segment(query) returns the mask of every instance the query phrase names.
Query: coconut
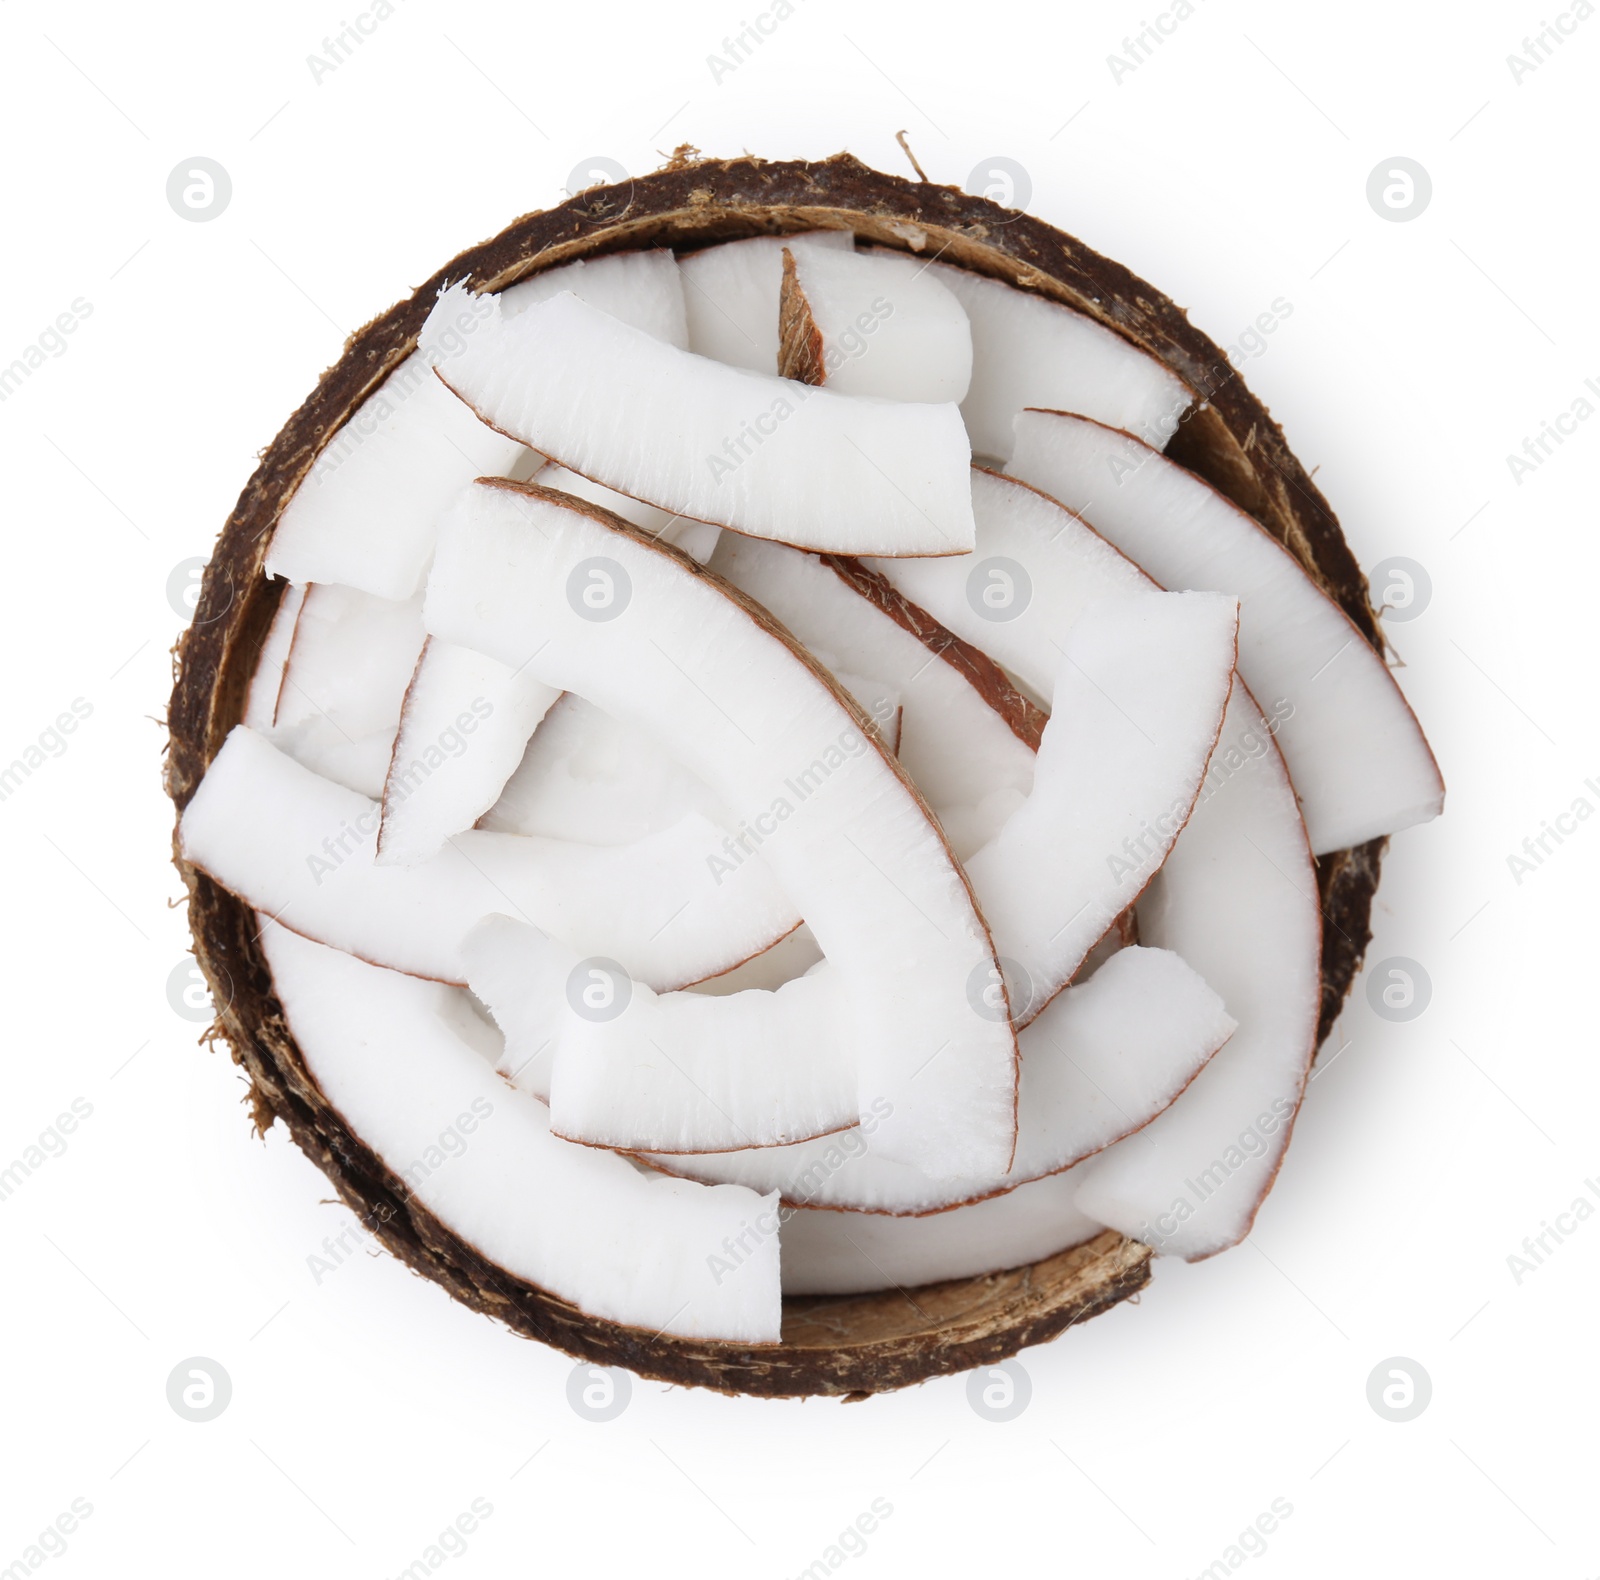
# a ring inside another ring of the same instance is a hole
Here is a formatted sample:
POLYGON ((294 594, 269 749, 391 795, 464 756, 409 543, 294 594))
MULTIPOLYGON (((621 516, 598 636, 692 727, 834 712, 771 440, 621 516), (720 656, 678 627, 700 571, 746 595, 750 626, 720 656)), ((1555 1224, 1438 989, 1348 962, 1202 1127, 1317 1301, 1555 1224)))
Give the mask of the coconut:
MULTIPOLYGON (((265 575, 272 530, 315 466, 367 401, 414 355, 424 322, 447 283, 493 293, 564 266, 668 248, 685 257, 727 240, 850 231, 868 245, 966 270, 1078 314, 1165 368, 1175 386, 1194 394, 1164 453, 1209 482, 1279 541, 1378 654, 1383 646, 1365 581, 1330 509, 1268 415, 1215 346, 1159 291, 1044 222, 948 187, 886 176, 842 154, 824 162, 677 159, 653 176, 587 192, 552 210, 525 215, 494 238, 450 261, 419 289, 352 336, 343 354, 268 448, 225 525, 203 582, 195 621, 178 648, 165 784, 181 812, 247 707, 264 647, 271 689, 292 612, 276 620, 292 584, 265 575)), ((252 908, 179 856, 197 957, 219 1008, 214 1030, 246 1074, 256 1127, 281 1122, 377 1240, 466 1305, 592 1364, 624 1366, 643 1376, 738 1394, 857 1397, 996 1362, 1128 1298, 1149 1282, 1151 1249, 1111 1229, 1007 1271, 949 1277, 915 1289, 785 1296, 779 1344, 730 1342, 651 1332, 587 1313, 559 1293, 513 1274, 431 1209, 353 1128, 315 1077, 286 1020, 252 908)), ((1318 858, 1324 943, 1319 1037, 1325 1035, 1361 963, 1385 839, 1318 858)), ((907 1245, 903 1265, 926 1276, 972 1265, 956 1251, 921 1254, 907 1245)), ((401 599, 413 593, 412 559, 372 594, 401 599)), ((1048 1234, 1006 1239, 1029 1257, 1053 1243, 1048 1234)), ((798 1287, 840 1288, 824 1271, 798 1287)), ((774 277, 781 273, 781 246, 763 264, 774 277)), ((838 568, 870 586, 870 575, 844 561, 838 568)), ((265 698, 256 696, 250 722, 260 723, 265 698)), ((695 294, 691 281, 688 322, 693 343, 695 294)), ((665 289, 671 272, 651 262, 665 289)))

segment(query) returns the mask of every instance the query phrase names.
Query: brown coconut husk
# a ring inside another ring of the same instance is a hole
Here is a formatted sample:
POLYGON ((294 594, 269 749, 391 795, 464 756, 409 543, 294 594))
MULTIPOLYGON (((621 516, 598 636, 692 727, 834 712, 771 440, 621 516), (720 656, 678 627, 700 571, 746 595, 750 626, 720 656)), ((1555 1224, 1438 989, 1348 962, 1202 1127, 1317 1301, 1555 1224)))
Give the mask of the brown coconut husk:
MULTIPOLYGON (((415 292, 361 329, 266 450, 223 528, 204 579, 195 619, 176 651, 165 784, 180 812, 243 710, 249 680, 283 587, 263 575, 266 547, 279 514, 321 450, 359 404, 409 353, 439 287, 452 280, 490 291, 562 262, 654 245, 686 249, 752 235, 844 227, 871 241, 987 274, 1087 313, 1168 364, 1197 394, 1167 453, 1212 482, 1286 545, 1378 651, 1383 647, 1365 581, 1329 507, 1267 413, 1212 342, 1163 294, 1055 227, 953 188, 884 175, 843 154, 822 162, 697 161, 683 153, 659 173, 587 192, 549 211, 528 214, 447 264, 415 292)), ((655 1335, 590 1317, 551 1293, 509 1276, 434 1218, 345 1123, 311 1078, 275 997, 250 908, 178 857, 197 957, 218 1005, 217 1032, 247 1076, 256 1127, 282 1122, 370 1232, 406 1263, 465 1304, 575 1357, 666 1381, 746 1394, 863 1396, 998 1361, 1130 1298, 1149 1281, 1151 1250, 1112 1231, 1027 1267, 902 1291, 785 1300, 782 1344, 747 1348, 655 1335)), ((1319 862, 1324 931, 1322 1037, 1360 968, 1385 840, 1319 862)), ((1039 721, 1018 715, 1019 734, 1033 734, 1039 721)))

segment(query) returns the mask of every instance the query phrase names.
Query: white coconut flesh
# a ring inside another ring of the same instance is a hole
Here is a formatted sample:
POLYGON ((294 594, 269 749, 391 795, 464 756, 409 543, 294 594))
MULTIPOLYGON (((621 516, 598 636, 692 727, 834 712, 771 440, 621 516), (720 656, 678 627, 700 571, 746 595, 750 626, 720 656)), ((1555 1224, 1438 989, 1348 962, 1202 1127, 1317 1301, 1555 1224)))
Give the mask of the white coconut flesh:
POLYGON ((1064 1170, 1149 1122, 1173 1103, 1236 1029, 1220 998, 1175 952, 1138 946, 1118 951, 1093 977, 1059 995, 1020 1036, 1022 1072, 1019 1092, 1017 1149, 1011 1168, 981 1179, 943 1180, 878 1156, 871 1147, 878 1116, 868 1114, 858 1128, 797 1145, 744 1150, 694 1158, 651 1153, 646 1161, 688 1177, 778 1191, 789 1204, 862 1213, 927 1214, 1014 1189, 1025 1182, 1064 1170))
POLYGON ((854 237, 850 231, 828 230, 787 237, 756 237, 720 244, 681 257, 679 263, 687 316, 689 350, 715 361, 765 374, 777 374, 779 358, 779 309, 783 268, 782 249, 800 244, 854 254, 854 237))
POLYGON ((1288 773, 1260 711, 1242 686, 1236 687, 1205 788, 1163 869, 1138 908, 1142 939, 1179 953, 1220 993, 1240 1026, 1230 1041, 1164 1115, 1086 1165, 1078 1200, 1083 1211, 1164 1253, 1195 1259, 1225 1249, 1245 1237, 1283 1159, 1315 1049, 1321 997, 1321 920, 1314 866, 1288 773))
POLYGON ((460 356, 439 367, 438 374, 485 422, 592 480, 673 513, 811 548, 848 553, 942 555, 966 553, 973 542, 965 431, 955 405, 893 402, 844 395, 729 366, 673 347, 563 292, 508 319, 496 301, 454 286, 442 293, 427 324, 481 311, 484 320, 460 356))
POLYGON ((1444 786, 1424 736, 1391 671, 1346 615, 1309 577, 1285 547, 1211 485, 1124 432, 1060 412, 1026 411, 1016 419, 1017 448, 1008 469, 1080 514, 1164 586, 1229 591, 1241 599, 1239 671, 1258 699, 1278 717, 1277 739, 1297 788, 1314 853, 1325 854, 1432 819, 1442 810, 1444 786))
POLYGON ((1162 363, 1088 315, 1004 283, 942 263, 932 263, 929 272, 953 294, 965 310, 971 327, 973 362, 970 387, 961 405, 974 453, 1003 461, 1012 455, 1012 418, 1029 406, 1078 412, 1141 435, 1158 448, 1164 447, 1195 396, 1185 383, 1162 363))
MULTIPOLYGON (((334 434, 285 508, 268 551, 267 573, 299 582, 343 583, 389 599, 405 599, 419 589, 431 556, 437 520, 459 489, 479 475, 526 475, 529 457, 525 446, 479 422, 443 389, 433 371, 457 360, 488 317, 487 299, 461 296, 457 312, 432 317, 419 338, 419 348, 395 369, 334 434)), ((516 313, 554 293, 570 292, 622 320, 677 346, 687 343, 681 287, 671 251, 659 249, 560 266, 502 292, 505 312, 516 313)))
POLYGON ((658 995, 608 962, 583 959, 509 916, 488 917, 464 944, 471 988, 493 1013, 506 1038, 504 1073, 549 1101, 554 1132, 570 1140, 614 1149, 696 1153, 779 1146, 853 1127, 857 1120, 855 1061, 838 974, 824 965, 770 992, 752 990, 722 997, 683 992, 658 995))
POLYGON ((763 864, 748 864, 717 882, 708 869, 727 837, 715 824, 695 815, 631 845, 603 847, 477 830, 460 833, 432 858, 410 867, 375 863, 380 804, 312 773, 243 725, 232 731, 180 820, 184 857, 234 893, 299 933, 385 967, 458 985, 467 982, 460 941, 483 915, 509 909, 586 955, 607 955, 652 987, 673 988, 731 968, 791 930, 800 919, 763 864))
POLYGON ((425 642, 406 693, 385 786, 375 859, 378 863, 413 866, 437 854, 447 840, 471 827, 493 805, 522 759, 535 728, 562 694, 483 654, 432 638, 425 642))
POLYGON ((1026 1183, 1013 1191, 941 1213, 914 1217, 781 1208, 782 1285, 785 1295, 846 1295, 979 1276, 1002 1269, 1026 1266, 1091 1239, 1104 1228, 1076 1207, 1077 1172, 1071 1171, 1026 1183))
MULTIPOLYGON (((862 713, 781 627, 726 587, 618 521, 560 495, 478 483, 443 523, 424 610, 429 631, 531 671, 650 733, 708 785, 750 839, 842 978, 858 1055, 859 1113, 881 1100, 891 1111, 874 1137, 881 1152, 949 1176, 993 1172, 1008 1165, 1015 1138, 1016 1056, 1010 1022, 980 1015, 969 990, 997 970, 992 945, 961 870, 903 771, 882 751, 862 713), (597 571, 610 580, 621 606, 597 621, 579 593, 597 571)), ((718 881, 738 875, 743 857, 717 863, 718 881)))
POLYGON ((836 571, 815 556, 774 543, 727 534, 709 563, 711 568, 774 613, 823 665, 873 674, 897 688, 905 711, 898 757, 935 812, 956 854, 964 859, 994 834, 1026 797, 1033 784, 1033 754, 963 673, 850 586, 836 571))
POLYGON ((300 607, 307 590, 305 584, 294 583, 285 588, 261 648, 248 692, 243 722, 259 730, 271 729, 276 714, 284 669, 292 644, 300 607))
POLYGON ((310 941, 263 917, 262 942, 274 986, 311 1076, 329 1103, 398 1181, 400 1190, 506 1273, 556 1294, 592 1315, 652 1332, 756 1344, 777 1342, 781 1317, 776 1202, 739 1187, 709 1187, 643 1175, 621 1156, 564 1142, 550 1133, 547 1110, 532 1095, 507 1087, 480 1050, 457 1029, 464 1011, 460 992, 371 965, 310 941), (742 1237, 742 1259, 727 1272, 727 1243, 742 1237), (766 1222, 771 1233, 749 1233, 766 1222))
POLYGON ((958 300, 923 261, 890 252, 853 252, 800 239, 788 243, 796 281, 818 342, 816 349, 825 386, 840 393, 916 402, 961 402, 968 393, 973 363, 972 337, 966 313, 958 300))

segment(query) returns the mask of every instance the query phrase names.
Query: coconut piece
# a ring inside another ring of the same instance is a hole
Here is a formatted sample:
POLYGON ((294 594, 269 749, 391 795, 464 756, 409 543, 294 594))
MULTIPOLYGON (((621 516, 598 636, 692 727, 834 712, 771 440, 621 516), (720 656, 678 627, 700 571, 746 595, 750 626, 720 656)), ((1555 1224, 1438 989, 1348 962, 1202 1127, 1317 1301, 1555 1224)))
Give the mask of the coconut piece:
POLYGON ((916 402, 962 402, 972 374, 972 337, 964 309, 922 262, 891 252, 849 252, 796 239, 785 247, 779 310, 779 359, 777 372, 812 385, 826 385, 840 393, 916 402))
POLYGON ((1160 868, 1189 815, 1218 736, 1233 678, 1238 601, 1219 594, 1140 592, 1110 598, 1078 619, 1062 642, 1050 721, 1043 731, 1032 792, 991 841, 969 859, 966 868, 1007 970, 1012 1015, 1020 1028, 1077 973, 1088 953, 1160 868))
MULTIPOLYGON (((479 422, 440 386, 433 372, 460 359, 493 310, 490 299, 457 292, 455 312, 430 316, 417 347, 354 412, 325 447, 281 514, 268 553, 268 572, 295 581, 341 583, 390 599, 405 599, 418 590, 431 557, 437 520, 459 489, 479 475, 525 475, 528 459, 524 445, 479 422)), ((671 250, 659 249, 573 263, 542 272, 502 292, 500 311, 512 316, 555 293, 570 292, 608 314, 679 347, 687 344, 682 292, 671 250)))
POLYGON ((550 1102, 552 1131, 570 1140, 617 1149, 701 1153, 781 1145, 850 1128, 857 1120, 853 1041, 844 1025, 839 973, 824 966, 771 992, 748 990, 724 998, 683 992, 657 995, 609 961, 580 959, 535 929, 502 915, 486 918, 463 945, 471 987, 490 1008, 507 1037, 502 1072, 550 1102))
POLYGON ((1012 418, 1029 406, 1079 412, 1143 436, 1159 448, 1165 446, 1195 395, 1168 366, 1093 318, 1028 291, 945 264, 932 263, 929 272, 952 293, 968 315, 973 351, 971 382, 962 407, 973 451, 1005 462, 1013 453, 1012 418))
POLYGON ((1013 727, 1024 706, 997 666, 918 610, 907 606, 883 580, 857 566, 841 565, 777 544, 727 534, 710 561, 711 568, 774 613, 824 666, 869 672, 897 688, 904 713, 899 753, 901 762, 932 807, 957 855, 963 859, 994 834, 1027 795, 1033 783, 1033 720, 1022 725, 1023 739, 1013 727))
POLYGON ((503 313, 512 318, 562 292, 569 292, 598 309, 670 345, 685 349, 689 345, 683 286, 676 257, 669 248, 656 248, 576 261, 537 273, 499 292, 503 313))
MULTIPOLYGON (((868 401, 734 368, 679 350, 564 293, 508 319, 495 300, 462 356, 439 368, 439 376, 488 423, 577 472, 661 509, 761 536, 850 554, 963 554, 973 542, 965 433, 955 406, 868 401)), ((428 322, 451 320, 485 300, 455 285, 443 292, 428 322)))
POLYGON ((1074 510, 1166 587, 1229 591, 1241 599, 1239 674, 1278 720, 1278 742, 1297 790, 1314 852, 1320 856, 1429 820, 1442 810, 1444 786, 1432 753, 1390 670, 1340 607, 1319 588, 1288 550, 1213 486, 1130 435, 1062 412, 1026 411, 1016 420, 1017 446, 1009 469, 1074 510))
MULTIPOLYGON (((709 786, 801 913, 840 976, 858 1056, 858 1113, 881 1101, 891 1110, 874 1139, 883 1154, 950 1176, 1005 1169, 1015 1138, 1016 1054, 1009 1022, 977 1013, 967 987, 998 969, 987 932, 959 867, 905 773, 875 739, 869 721, 770 615, 681 555, 592 506, 528 486, 483 482, 444 521, 424 609, 430 632, 480 649, 578 694, 651 734, 709 786), (597 621, 580 593, 601 572, 614 592, 614 616, 597 621)), ((743 848, 713 866, 724 883, 748 865, 743 848)))
POLYGON ((1086 1167, 1077 1200, 1083 1211, 1162 1252, 1195 1260, 1227 1248, 1245 1237, 1281 1166, 1316 1045, 1321 993, 1321 922, 1316 875, 1287 770, 1259 710, 1241 684, 1236 689, 1200 800, 1161 873, 1139 906, 1141 935, 1150 944, 1178 951, 1222 996, 1239 1022, 1238 1032, 1175 1104, 1144 1130, 1119 1143, 1086 1167))
POLYGON ((651 1153, 644 1161, 688 1177, 778 1191, 792 1205, 898 1215, 922 1215, 1011 1190, 1030 1180, 1060 1172, 1147 1123, 1174 1102, 1236 1027, 1218 995, 1176 953, 1137 946, 1118 952, 1091 979, 1060 994, 1019 1037, 1022 1059, 1017 1150, 1012 1168, 981 1179, 934 1179, 914 1168, 884 1159, 871 1147, 879 1115, 867 1114, 857 1129, 788 1147, 750 1149, 690 1159, 651 1153))
POLYGON ((510 1276, 532 1282, 596 1316, 650 1330, 745 1343, 773 1343, 779 1338, 780 1298, 777 1233, 758 1237, 732 1276, 715 1276, 726 1240, 775 1215, 776 1202, 737 1187, 704 1187, 645 1177, 622 1158, 563 1142, 549 1131, 548 1111, 531 1096, 508 1088, 459 1029, 465 997, 455 990, 378 968, 298 936, 263 916, 262 943, 276 995, 311 1077, 342 1119, 400 1182, 404 1193, 510 1276))
POLYGON ((386 967, 458 985, 466 981, 460 941, 482 915, 510 908, 584 954, 608 954, 649 985, 667 989, 722 971, 768 946, 795 925, 799 917, 759 862, 715 878, 709 870, 726 836, 706 819, 692 816, 636 844, 603 848, 474 830, 457 835, 436 857, 412 867, 374 865, 380 806, 311 772, 242 725, 231 732, 182 816, 179 837, 185 858, 253 906, 307 936, 386 967))
POLYGON ((469 828, 496 800, 521 761, 532 733, 561 693, 482 654, 429 637, 424 644, 407 691, 384 790, 375 859, 380 864, 415 865, 435 855, 450 838, 469 828))
POLYGON ((601 506, 652 535, 683 549, 702 564, 708 562, 721 536, 721 530, 712 524, 672 514, 604 487, 556 463, 547 463, 533 474, 530 480, 540 486, 555 489, 601 506))
POLYGON ((284 669, 291 647, 301 604, 307 590, 304 584, 291 583, 284 590, 262 645, 256 667, 252 676, 242 721, 255 729, 270 729, 277 710, 284 669))
POLYGON ((790 1209, 781 1210, 782 1283, 785 1296, 843 1295, 883 1289, 905 1289, 940 1281, 981 1276, 1033 1263, 1093 1238, 1102 1228, 1074 1205, 1077 1172, 1071 1171, 1027 1183, 1002 1195, 940 1213, 918 1217, 790 1209))
POLYGON ((679 264, 687 315, 690 350, 725 364, 768 374, 779 371, 779 310, 784 248, 800 244, 854 253, 854 236, 847 230, 824 230, 788 237, 760 236, 720 244, 680 257, 679 264))

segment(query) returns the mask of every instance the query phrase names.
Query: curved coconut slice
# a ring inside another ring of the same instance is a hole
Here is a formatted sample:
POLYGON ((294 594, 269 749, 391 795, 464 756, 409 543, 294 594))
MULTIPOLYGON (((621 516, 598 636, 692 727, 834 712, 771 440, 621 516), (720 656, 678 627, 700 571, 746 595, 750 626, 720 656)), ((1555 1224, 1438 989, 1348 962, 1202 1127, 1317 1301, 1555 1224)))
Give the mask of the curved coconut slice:
POLYGON ((374 865, 380 809, 377 803, 311 773, 254 732, 238 726, 214 759, 179 824, 184 856, 225 887, 297 932, 383 966, 458 985, 466 982, 460 940, 483 915, 510 908, 581 953, 610 955, 651 986, 671 988, 729 968, 774 942, 799 920, 761 862, 718 876, 710 871, 726 836, 706 819, 692 817, 635 845, 601 848, 468 829, 433 858, 414 867, 374 865))
POLYGON ((511 318, 562 292, 569 292, 596 308, 668 344, 685 349, 689 345, 683 286, 677 260, 670 248, 617 253, 595 259, 582 259, 537 273, 499 292, 504 315, 511 318))
MULTIPOLYGON (((527 452, 521 444, 478 421, 442 388, 433 371, 459 359, 492 311, 486 299, 458 292, 456 312, 432 315, 419 338, 419 348, 388 376, 335 434, 283 511, 268 551, 268 573, 302 582, 346 584, 389 599, 405 599, 418 590, 431 555, 438 518, 459 490, 479 475, 516 475, 526 470, 527 452)), ((569 292, 622 321, 678 347, 687 344, 681 287, 671 251, 661 249, 572 262, 533 277, 502 292, 503 312, 511 316, 558 292, 569 292)))
POLYGON ((854 253, 854 236, 849 230, 808 232, 789 237, 755 237, 719 244, 679 258, 688 324, 690 351, 731 366, 774 375, 778 370, 779 342, 779 309, 784 247, 802 243, 854 253))
POLYGON ((407 691, 384 790, 375 859, 379 864, 415 865, 437 854, 447 840, 471 827, 496 800, 523 757, 529 737, 561 693, 482 654, 429 637, 425 643, 407 691))
POLYGON ((839 1211, 781 1210, 782 1284, 785 1295, 843 1295, 973 1277, 1031 1264, 1093 1238, 1102 1228, 1073 1205, 1078 1175, 1069 1172, 1028 1183, 1006 1194, 926 1217, 895 1217, 839 1211))
POLYGON ((1240 675, 1278 719, 1278 740, 1298 792, 1313 850, 1318 854, 1349 847, 1438 816, 1445 791, 1433 755, 1391 672, 1343 611, 1319 589, 1284 546, 1211 485, 1127 434, 1061 412, 1025 411, 1016 421, 1017 446, 1009 469, 1078 512, 1166 587, 1227 591, 1241 598, 1240 675))
POLYGON ((905 401, 959 403, 967 394, 973 366, 972 339, 966 313, 950 291, 920 262, 892 252, 858 253, 796 239, 785 247, 779 314, 779 373, 812 385, 825 385, 840 393, 905 401))
POLYGON ((771 992, 745 991, 724 998, 683 992, 658 995, 610 962, 580 959, 533 928, 502 915, 486 918, 462 945, 471 985, 506 1033, 503 1073, 550 1102, 552 1131, 570 1140, 616 1149, 696 1154, 781 1145, 849 1128, 857 1122, 855 1064, 836 972, 824 966, 771 992))
POLYGON ((563 1142, 549 1132, 547 1110, 527 1094, 509 1089, 458 1030, 461 996, 449 989, 375 967, 302 938, 263 917, 262 942, 278 999, 313 1080, 352 1131, 374 1152, 409 1196, 507 1274, 541 1286, 594 1316, 658 1332, 745 1343, 777 1342, 781 1318, 776 1203, 736 1187, 700 1187, 644 1176, 621 1157, 563 1142), (726 1254, 726 1240, 743 1235, 747 1252, 732 1274, 714 1271, 726 1254), (748 1226, 769 1220, 774 1231, 750 1236, 748 1226))
MULTIPOLYGON (((766 613, 683 557, 592 507, 549 492, 485 481, 444 522, 424 611, 429 630, 529 670, 651 733, 709 786, 734 820, 759 838, 759 852, 841 975, 858 1052, 859 1112, 881 1100, 892 1110, 874 1138, 881 1153, 949 1175, 999 1170, 1008 1164, 1015 1136, 1016 1055, 1009 1023, 978 1013, 967 988, 996 970, 993 948, 961 871, 902 769, 879 747, 863 714, 766 613), (613 617, 597 621, 578 595, 601 570, 620 606, 613 617)), ((743 855, 713 865, 724 883, 749 865, 743 855)))
POLYGON ((718 823, 728 820, 711 791, 650 733, 617 720, 580 696, 568 692, 554 705, 533 734, 522 759, 493 806, 479 819, 481 829, 602 845, 624 844, 653 834, 695 811, 718 823))
POLYGON ((964 553, 973 541, 966 463, 969 458, 958 409, 948 406, 868 401, 730 367, 662 343, 565 293, 507 320, 494 299, 474 298, 463 286, 442 292, 428 324, 479 309, 466 306, 488 300, 489 314, 460 357, 440 367, 439 376, 491 426, 604 485, 663 509, 766 538, 851 553, 938 555, 964 553))
POLYGON ((1315 872, 1288 773, 1259 710, 1242 686, 1237 686, 1201 800, 1140 909, 1141 936, 1149 943, 1178 951, 1220 992, 1240 1024, 1236 1035, 1169 1110, 1086 1167, 1077 1200, 1083 1211, 1162 1252, 1194 1259, 1225 1249, 1245 1237, 1281 1163, 1315 1049, 1321 994, 1321 921, 1315 872))
POLYGON ((854 1047, 846 1025, 837 974, 819 969, 769 993, 751 990, 722 997, 682 992, 660 996, 635 984, 623 1013, 613 1025, 569 1013, 551 1065, 552 1128, 569 1139, 619 1149, 685 1154, 778 1146, 851 1128, 858 1120, 854 1047))
POLYGON ((1077 973, 1085 958, 1157 872, 1190 814, 1218 736, 1233 679, 1238 615, 1237 600, 1216 594, 1141 592, 1113 598, 1082 616, 1063 640, 1050 720, 1043 731, 1032 792, 989 843, 967 861, 967 870, 1008 975, 1012 1013, 1020 1028, 1077 973))
POLYGON ((263 643, 248 693, 243 722, 257 729, 270 729, 276 714, 284 670, 293 640, 300 607, 307 590, 306 585, 294 583, 285 588, 263 643))
POLYGON ((782 545, 727 534, 710 561, 711 568, 773 612, 823 665, 878 675, 898 690, 904 714, 899 756, 908 773, 932 807, 958 856, 964 858, 991 836, 1025 798, 1033 783, 1033 751, 1015 734, 998 708, 1020 702, 997 667, 956 640, 919 611, 896 605, 888 584, 865 588, 859 567, 847 572, 826 561, 782 545))
POLYGON ((957 298, 969 317, 973 351, 972 383, 961 407, 975 453, 1005 461, 1013 454, 1012 418, 1031 405, 1078 412, 1142 435, 1159 448, 1169 440, 1195 395, 1166 365, 1087 315, 1014 286, 948 265, 930 264, 931 273, 957 298))
POLYGON ((1236 1027, 1218 995, 1177 954, 1137 946, 1118 952, 1090 980, 1059 995, 1019 1037, 1022 1058, 1017 1151, 1012 1169, 978 1180, 935 1179, 869 1151, 878 1116, 866 1115, 860 1128, 793 1146, 746 1150, 690 1159, 650 1153, 646 1161, 687 1177, 779 1191, 788 1204, 865 1213, 922 1215, 1011 1190, 1025 1182, 1064 1170, 1142 1126, 1173 1103, 1236 1027))
POLYGON ((712 524, 672 514, 604 487, 556 463, 547 463, 530 478, 536 485, 561 491, 609 510, 652 536, 681 548, 702 564, 708 562, 721 536, 721 529, 712 524))

